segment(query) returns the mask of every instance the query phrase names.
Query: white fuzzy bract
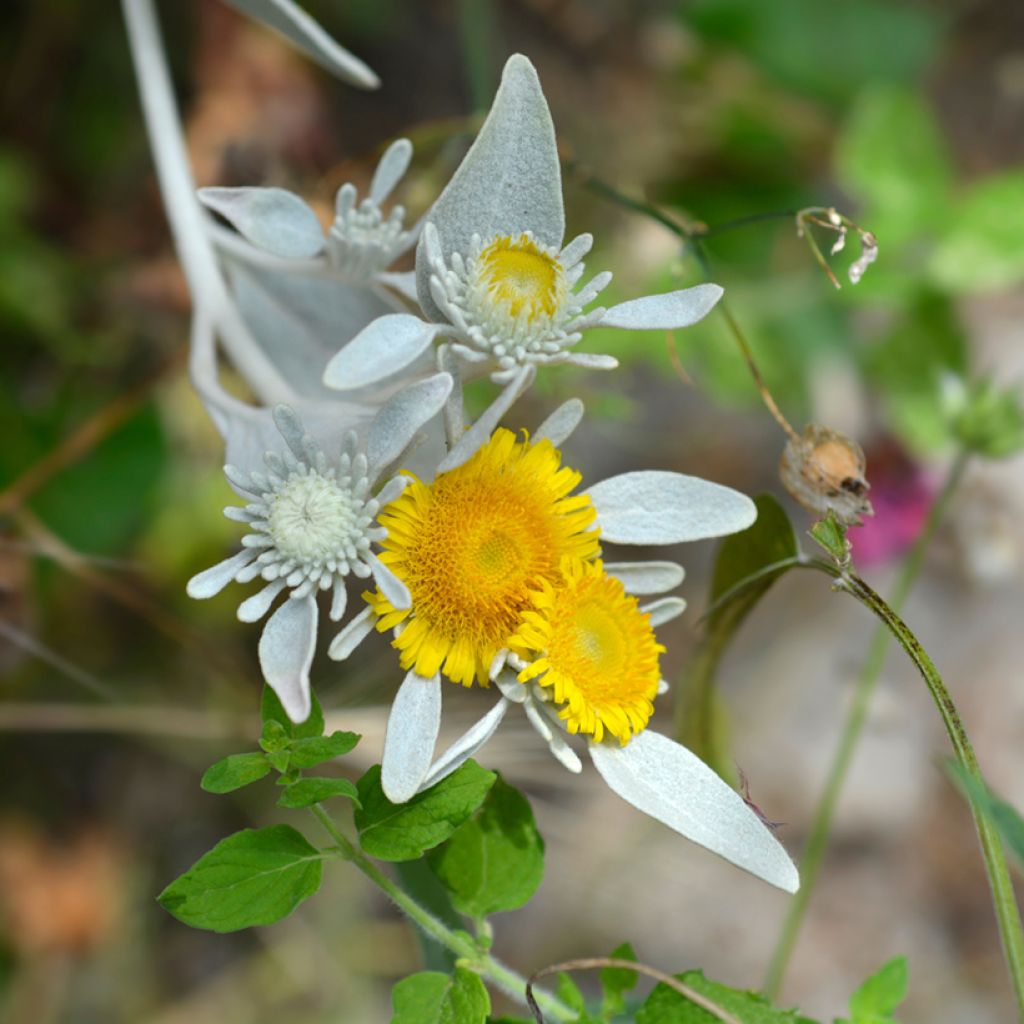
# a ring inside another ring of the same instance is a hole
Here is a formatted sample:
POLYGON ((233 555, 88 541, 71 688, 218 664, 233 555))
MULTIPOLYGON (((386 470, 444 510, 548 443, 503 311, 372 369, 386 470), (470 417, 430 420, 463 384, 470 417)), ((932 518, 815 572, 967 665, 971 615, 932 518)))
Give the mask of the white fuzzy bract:
POLYGON ((529 231, 518 237, 496 236, 485 239, 474 233, 466 256, 454 251, 447 260, 441 250, 436 229, 429 223, 424 230, 424 252, 430 268, 431 296, 452 327, 447 333, 454 340, 453 351, 474 362, 489 356, 497 365, 496 380, 521 365, 564 362, 570 349, 580 341, 584 329, 598 324, 606 311, 599 307, 584 315, 583 311, 610 282, 611 273, 599 274, 578 291, 573 291, 586 269, 582 257, 590 250, 593 237, 585 233, 560 250, 537 242, 529 231), (515 271, 503 273, 488 256, 501 246, 510 254, 526 248, 545 264, 551 279, 544 297, 535 296, 536 281, 516 280, 515 271))

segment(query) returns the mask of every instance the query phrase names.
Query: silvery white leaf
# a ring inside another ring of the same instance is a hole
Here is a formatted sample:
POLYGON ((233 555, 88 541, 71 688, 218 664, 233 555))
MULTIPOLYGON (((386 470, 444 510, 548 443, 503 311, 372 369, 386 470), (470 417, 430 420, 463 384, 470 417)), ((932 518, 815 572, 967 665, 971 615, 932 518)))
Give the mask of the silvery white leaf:
POLYGON ((539 426, 533 436, 534 442, 546 439, 557 447, 562 445, 571 435, 581 421, 584 413, 584 403, 575 397, 566 401, 552 412, 539 426))
POLYGON ((459 768, 465 761, 474 756, 490 739, 496 731, 510 703, 503 696, 486 715, 478 721, 448 748, 432 765, 427 776, 421 784, 420 791, 429 788, 459 768))
POLYGON ((390 288, 412 303, 418 303, 418 297, 416 285, 416 276, 414 271, 402 272, 389 272, 385 271, 376 276, 377 282, 390 288))
POLYGON ((347 624, 333 639, 328 650, 328 655, 334 660, 342 661, 347 659, 354 650, 374 630, 375 620, 372 608, 366 607, 347 624))
POLYGON ((673 589, 681 584, 685 575, 683 566, 667 561, 646 561, 641 562, 605 563, 604 568, 608 575, 620 580, 628 593, 636 595, 657 594, 673 589))
POLYGON ((328 387, 344 391, 349 391, 375 384, 399 373, 416 362, 428 349, 436 336, 443 331, 443 326, 426 322, 410 314, 397 313, 379 317, 362 330, 348 344, 331 358, 323 375, 323 381, 328 387))
POLYGON ((709 283, 667 293, 643 297, 622 303, 608 309, 601 320, 601 326, 639 330, 672 329, 686 327, 703 319, 719 300, 724 290, 718 285, 709 283))
POLYGON ((329 361, 343 345, 378 318, 394 312, 399 302, 370 289, 348 285, 332 277, 299 271, 269 270, 225 254, 230 279, 239 309, 251 333, 265 356, 298 395, 337 402, 340 397, 323 383, 323 375, 329 361))
POLYGON ((285 260, 309 260, 323 251, 325 242, 324 233, 314 211, 296 194, 280 188, 239 187, 235 188, 210 187, 199 190, 199 197, 205 206, 227 219, 243 237, 259 248, 285 260))
MULTIPOLYGON (((454 251, 467 257, 474 233, 486 240, 497 234, 516 236, 528 230, 543 244, 560 248, 565 231, 559 158, 551 116, 534 67, 526 57, 516 54, 508 59, 492 107, 474 143, 427 217, 437 228, 443 255, 447 261, 454 251)), ((422 309, 433 320, 443 317, 431 295, 429 285, 430 272, 424 256, 422 239, 417 254, 417 288, 422 309)))
POLYGON ((267 621, 258 644, 258 655, 264 678, 277 695, 292 722, 300 723, 308 718, 311 708, 309 673, 314 653, 317 623, 317 605, 313 595, 298 599, 288 598, 267 621))
POLYGON ((258 554, 250 549, 244 549, 233 556, 193 576, 186 585, 186 594, 195 599, 207 599, 213 597, 232 581, 236 573, 250 563, 258 554))
POLYGON ((392 143, 384 153, 375 170, 368 197, 379 207, 385 201, 409 167, 413 151, 412 143, 408 139, 402 138, 392 143))
POLYGON ((384 404, 370 425, 367 447, 371 480, 375 481, 380 472, 400 457, 419 429, 441 411, 452 390, 453 382, 449 373, 439 373, 399 391, 384 404))
POLYGON ((430 769, 440 724, 442 694, 440 676, 425 678, 409 670, 393 702, 386 728, 382 761, 381 785, 387 798, 395 804, 405 803, 418 792, 430 769))
POLYGON ((536 369, 531 363, 519 368, 515 376, 492 403, 479 417, 469 429, 463 433, 449 453, 437 468, 439 473, 451 471, 469 460, 487 441, 505 414, 514 403, 527 389, 536 375, 536 369))
POLYGON ((638 809, 739 867, 788 892, 795 892, 799 886, 799 875, 790 857, 757 815, 734 790, 689 750, 659 734, 646 729, 624 747, 608 744, 590 744, 590 752, 596 768, 614 792, 638 809))
POLYGON ((685 611, 687 604, 685 600, 681 598, 672 596, 661 598, 640 607, 640 611, 649 615, 650 627, 655 628, 677 617, 685 611))
POLYGON ((756 507, 748 497, 732 489, 690 476, 666 471, 637 471, 619 475, 598 483, 587 491, 597 511, 603 541, 626 544, 645 545, 669 544, 721 536, 743 530, 752 525, 756 517, 756 507))
POLYGON ((291 0, 224 0, 230 5, 265 24, 283 35, 298 49, 321 66, 349 84, 368 89, 376 89, 380 83, 376 74, 360 60, 339 45, 314 19, 291 0))

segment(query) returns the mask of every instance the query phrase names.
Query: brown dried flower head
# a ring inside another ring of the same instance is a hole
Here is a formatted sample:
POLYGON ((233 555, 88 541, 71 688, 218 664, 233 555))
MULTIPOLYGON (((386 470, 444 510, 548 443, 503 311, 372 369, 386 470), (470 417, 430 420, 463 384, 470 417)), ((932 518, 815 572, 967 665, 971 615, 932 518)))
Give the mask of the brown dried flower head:
POLYGON ((780 477, 785 488, 803 507, 821 516, 832 509, 844 525, 861 525, 861 517, 874 515, 873 509, 867 495, 870 486, 865 476, 866 462, 863 451, 857 443, 826 427, 810 423, 799 437, 793 437, 786 446, 780 461, 780 477))

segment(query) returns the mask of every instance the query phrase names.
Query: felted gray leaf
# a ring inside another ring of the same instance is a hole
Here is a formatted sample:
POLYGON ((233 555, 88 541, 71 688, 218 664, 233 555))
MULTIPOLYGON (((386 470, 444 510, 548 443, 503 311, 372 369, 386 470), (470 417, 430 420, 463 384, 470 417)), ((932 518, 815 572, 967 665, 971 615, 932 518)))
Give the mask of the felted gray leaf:
MULTIPOLYGON (((561 248, 565 228, 560 169, 553 123, 535 68, 527 58, 517 53, 508 59, 493 105, 474 143, 427 217, 437 230, 442 254, 448 259, 453 251, 467 255, 473 233, 485 240, 496 234, 517 236, 528 230, 543 244, 561 248)), ((443 319, 429 292, 429 273, 421 241, 417 251, 417 287, 420 304, 431 320, 443 319)))
POLYGON ((311 59, 344 81, 361 88, 372 89, 379 87, 380 81, 376 74, 360 60, 336 43, 313 18, 290 0, 224 0, 230 5, 282 34, 298 49, 311 59))
POLYGON ((202 188, 198 194, 204 205, 227 219, 243 237, 259 248, 283 259, 294 260, 310 260, 323 250, 325 241, 324 233, 314 211, 298 196, 284 189, 247 187, 229 188, 202 188))

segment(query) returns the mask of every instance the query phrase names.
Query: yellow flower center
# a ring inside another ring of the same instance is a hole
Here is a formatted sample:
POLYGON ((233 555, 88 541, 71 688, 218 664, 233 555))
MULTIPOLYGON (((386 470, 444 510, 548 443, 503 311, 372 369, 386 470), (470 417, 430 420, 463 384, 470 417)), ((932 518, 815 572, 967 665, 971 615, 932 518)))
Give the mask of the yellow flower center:
POLYGON ((515 631, 535 589, 559 579, 562 558, 590 559, 598 554, 598 531, 591 528, 596 514, 587 496, 570 496, 581 475, 560 465, 560 454, 548 440, 532 444, 501 428, 471 460, 427 485, 415 479, 383 512, 379 522, 389 530, 381 558, 407 586, 412 598, 411 610, 396 610, 378 591, 364 595, 378 617, 377 628, 382 631, 403 625, 393 644, 401 653, 401 666, 428 677, 440 671, 462 685, 487 684, 490 664, 515 631))
POLYGON ((513 320, 525 311, 527 321, 532 322, 539 317, 551 318, 561 306, 566 293, 566 282, 561 264, 525 233, 516 239, 506 236, 499 236, 480 253, 479 260, 479 276, 492 302, 502 307, 513 320))
POLYGON ((624 744, 648 725, 660 679, 658 656, 665 649, 656 642, 647 614, 640 612, 636 598, 626 595, 622 583, 604 573, 600 562, 576 562, 564 566, 564 583, 546 584, 532 596, 532 608, 524 613, 522 623, 508 646, 522 657, 535 659, 518 675, 521 682, 535 681, 550 690, 570 733, 584 733, 601 742, 606 731, 624 744))

